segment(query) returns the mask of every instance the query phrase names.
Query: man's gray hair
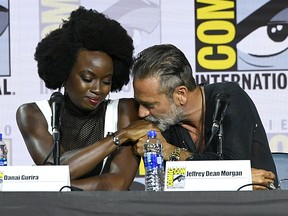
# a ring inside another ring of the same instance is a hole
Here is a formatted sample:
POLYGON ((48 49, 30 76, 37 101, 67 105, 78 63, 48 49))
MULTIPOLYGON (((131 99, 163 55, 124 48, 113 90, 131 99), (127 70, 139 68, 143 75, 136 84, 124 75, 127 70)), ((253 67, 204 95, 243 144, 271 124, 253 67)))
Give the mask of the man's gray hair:
POLYGON ((177 86, 183 85, 187 87, 190 91, 195 90, 196 86, 195 80, 192 74, 192 68, 189 62, 185 56, 183 52, 176 47, 170 44, 164 44, 160 45, 155 45, 143 50, 138 55, 134 60, 134 64, 132 68, 132 75, 134 79, 142 79, 159 77, 160 81, 159 86, 159 93, 164 93, 171 99, 174 91, 177 86))

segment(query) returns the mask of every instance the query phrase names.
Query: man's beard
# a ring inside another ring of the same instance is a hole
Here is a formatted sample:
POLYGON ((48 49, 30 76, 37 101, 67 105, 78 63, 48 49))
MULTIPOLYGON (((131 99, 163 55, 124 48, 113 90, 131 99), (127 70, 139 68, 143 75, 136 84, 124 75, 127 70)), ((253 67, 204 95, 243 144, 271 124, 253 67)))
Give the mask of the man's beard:
POLYGON ((157 126, 162 132, 168 129, 169 127, 178 123, 184 119, 184 113, 182 108, 181 107, 177 107, 173 102, 170 105, 170 111, 169 113, 165 113, 160 117, 154 117, 150 115, 146 117, 145 116, 145 120, 155 123, 157 126))

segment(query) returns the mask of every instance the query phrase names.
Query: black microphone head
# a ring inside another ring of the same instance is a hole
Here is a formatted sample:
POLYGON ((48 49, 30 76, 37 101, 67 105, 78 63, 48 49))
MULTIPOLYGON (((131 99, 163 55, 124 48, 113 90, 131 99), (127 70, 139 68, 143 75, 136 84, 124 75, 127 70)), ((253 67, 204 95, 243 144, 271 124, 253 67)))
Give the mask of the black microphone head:
POLYGON ((219 126, 222 122, 227 108, 229 104, 229 95, 223 92, 217 94, 215 100, 215 109, 213 119, 213 123, 214 123, 219 126))
POLYGON ((229 100, 229 95, 227 93, 223 92, 219 93, 216 95, 215 102, 220 101, 226 103, 228 105, 230 101, 229 100))
POLYGON ((224 116, 227 108, 229 104, 229 96, 227 93, 221 92, 222 93, 218 93, 215 98, 215 110, 213 116, 213 120, 211 132, 211 136, 206 147, 207 150, 207 148, 214 137, 220 130, 220 134, 221 132, 221 126, 223 122, 224 116))
POLYGON ((63 95, 62 93, 57 91, 58 92, 55 92, 51 95, 50 100, 50 105, 54 104, 52 103, 57 103, 61 105, 63 105, 64 101, 63 95))
POLYGON ((61 116, 62 110, 64 103, 64 97, 61 92, 55 92, 51 95, 50 100, 50 105, 52 114, 51 119, 51 124, 53 137, 54 139, 58 139, 59 130, 61 122, 61 116))

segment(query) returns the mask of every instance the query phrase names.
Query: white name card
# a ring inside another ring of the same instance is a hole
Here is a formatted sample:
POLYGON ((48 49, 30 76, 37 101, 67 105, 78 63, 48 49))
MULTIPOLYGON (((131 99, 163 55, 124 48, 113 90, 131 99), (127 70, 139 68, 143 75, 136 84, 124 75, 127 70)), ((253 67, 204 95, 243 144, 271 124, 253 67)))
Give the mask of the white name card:
MULTIPOLYGON (((248 184, 252 184, 251 167, 249 160, 209 160, 205 161, 166 161, 165 184, 165 191, 237 191, 241 187, 248 184)), ((241 190, 252 190, 252 186, 249 185, 242 188, 241 190)))
POLYGON ((62 187, 64 187, 62 191, 70 191, 69 186, 70 188, 70 179, 69 166, 65 165, 59 166, 4 166, 0 167, 0 191, 60 191, 62 187))

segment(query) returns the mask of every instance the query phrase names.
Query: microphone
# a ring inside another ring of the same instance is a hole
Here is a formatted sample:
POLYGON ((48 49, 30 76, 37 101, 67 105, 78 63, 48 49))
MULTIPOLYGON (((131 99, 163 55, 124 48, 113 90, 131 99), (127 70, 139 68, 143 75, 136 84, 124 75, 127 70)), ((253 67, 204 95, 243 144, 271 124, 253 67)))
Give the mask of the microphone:
POLYGON ((62 108, 64 103, 64 99, 62 93, 60 92, 55 92, 51 95, 50 100, 50 105, 52 113, 51 119, 52 135, 55 140, 58 140, 59 138, 60 120, 62 108))
POLYGON ((228 94, 224 93, 219 93, 216 95, 215 102, 216 102, 215 106, 215 110, 213 118, 212 133, 212 134, 216 134, 218 132, 219 128, 223 121, 224 116, 227 108, 229 104, 229 98, 228 94))

